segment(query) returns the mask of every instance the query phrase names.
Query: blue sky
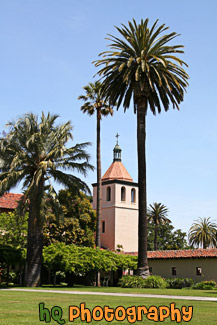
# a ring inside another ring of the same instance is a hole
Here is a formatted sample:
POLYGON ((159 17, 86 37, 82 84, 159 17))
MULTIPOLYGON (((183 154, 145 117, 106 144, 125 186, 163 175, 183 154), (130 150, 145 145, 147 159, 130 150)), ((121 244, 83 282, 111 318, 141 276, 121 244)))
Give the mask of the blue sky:
MULTIPOLYGON (((147 124, 147 171, 148 203, 160 202, 166 205, 170 211, 169 216, 175 227, 187 231, 194 220, 200 217, 210 217, 217 220, 217 107, 216 103, 217 77, 217 22, 216 18, 217 4, 215 0, 205 1, 185 0, 181 1, 163 0, 148 1, 142 0, 113 0, 107 1, 91 0, 34 0, 0 0, 0 40, 1 44, 0 59, 0 110, 1 114, 0 129, 9 121, 17 118, 21 115, 30 111, 40 115, 42 111, 60 114, 59 123, 71 120, 74 127, 74 143, 90 141, 93 145, 88 150, 92 158, 91 162, 96 165, 96 140, 96 118, 83 115, 80 110, 81 102, 76 98, 83 93, 82 87, 92 81, 97 70, 91 62, 97 59, 99 53, 105 50, 108 43, 105 39, 107 33, 117 34, 114 27, 126 23, 134 17, 137 21, 149 17, 151 25, 158 18, 160 24, 165 23, 171 30, 181 34, 175 42, 185 46, 185 54, 180 57, 190 65, 187 71, 190 77, 187 93, 179 111, 171 109, 156 116, 148 111, 147 124)), ((122 107, 111 117, 105 118, 102 122, 102 173, 111 165, 116 132, 120 134, 119 142, 122 149, 122 161, 134 180, 137 180, 136 117, 132 107, 124 114, 122 107)), ((89 186, 96 181, 96 172, 90 172, 86 179, 89 186)), ((21 191, 18 186, 16 192, 21 191)))

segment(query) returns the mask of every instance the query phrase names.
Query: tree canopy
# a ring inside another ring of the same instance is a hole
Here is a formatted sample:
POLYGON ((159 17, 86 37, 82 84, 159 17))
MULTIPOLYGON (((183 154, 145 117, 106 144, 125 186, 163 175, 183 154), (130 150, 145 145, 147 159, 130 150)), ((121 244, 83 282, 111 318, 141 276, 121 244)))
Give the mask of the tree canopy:
POLYGON ((149 19, 142 20, 138 24, 134 19, 126 25, 122 24, 121 28, 116 27, 120 37, 111 35, 107 38, 110 42, 108 46, 109 50, 99 54, 100 59, 95 61, 95 65, 101 69, 97 72, 103 78, 103 91, 105 98, 109 99, 110 104, 117 105, 118 109, 122 103, 124 110, 129 108, 132 97, 134 104, 134 111, 137 115, 137 141, 138 163, 139 206, 138 255, 138 267, 137 271, 138 275, 145 277, 149 274, 149 270, 147 256, 147 200, 146 177, 146 115, 149 108, 153 114, 160 113, 163 108, 166 112, 169 108, 170 104, 175 108, 179 109, 179 104, 184 100, 184 93, 188 84, 188 76, 182 66, 188 65, 175 54, 183 54, 183 45, 175 45, 171 42, 179 35, 175 32, 167 33, 168 28, 163 25, 158 26, 158 19, 150 28, 148 25, 149 19))
MULTIPOLYGON (((159 224, 158 229, 158 250, 172 250, 185 249, 189 248, 186 238, 187 234, 180 229, 175 229, 173 225, 168 223, 164 223, 166 224, 159 224)), ((154 243, 155 231, 155 227, 154 223, 149 223, 148 226, 148 250, 150 251, 155 250, 154 243)))
POLYGON ((158 228, 159 224, 171 223, 170 219, 167 218, 168 212, 169 212, 168 208, 164 205, 160 203, 156 203, 156 202, 154 203, 149 205, 149 207, 147 211, 148 219, 149 222, 153 222, 155 226, 155 230, 154 245, 155 250, 157 250, 157 244, 158 232, 158 228))
POLYGON ((93 209, 89 198, 85 194, 81 192, 77 193, 67 190, 61 190, 58 194, 58 199, 61 207, 63 211, 63 217, 58 221, 53 214, 49 214, 46 219, 46 224, 44 228, 44 245, 47 246, 52 243, 59 242, 63 242, 66 244, 75 244, 79 246, 85 246, 94 247, 94 232, 96 228, 96 213, 93 209))
POLYGON ((98 248, 83 247, 79 247, 75 245, 66 245, 63 243, 56 243, 44 248, 43 252, 44 262, 45 266, 51 270, 56 271, 72 272, 72 273, 84 275, 89 272, 96 271, 114 271, 118 269, 136 269, 137 257, 133 256, 117 254, 108 250, 102 250, 98 248))
POLYGON ((92 170, 93 166, 89 162, 89 154, 84 150, 88 147, 89 143, 81 143, 67 148, 68 140, 73 140, 71 122, 69 121, 64 124, 56 125, 57 115, 45 114, 42 112, 41 118, 31 113, 24 115, 16 121, 8 122, 9 131, 5 136, 0 138, 0 195, 10 190, 22 181, 24 193, 22 201, 28 204, 29 215, 28 224, 27 251, 27 261, 26 282, 27 286, 34 286, 40 284, 40 279, 42 259, 43 235, 43 227, 45 219, 45 210, 47 197, 52 202, 56 203, 56 193, 52 185, 51 180, 59 183, 67 188, 88 192, 89 188, 83 180, 72 174, 75 170, 85 176, 88 170, 92 170), (66 170, 70 171, 70 173, 63 172, 66 170))
POLYGON ((194 222, 191 227, 188 234, 189 244, 197 247, 201 246, 205 249, 211 246, 212 247, 216 247, 217 243, 217 224, 214 222, 210 220, 210 218, 200 218, 194 222))

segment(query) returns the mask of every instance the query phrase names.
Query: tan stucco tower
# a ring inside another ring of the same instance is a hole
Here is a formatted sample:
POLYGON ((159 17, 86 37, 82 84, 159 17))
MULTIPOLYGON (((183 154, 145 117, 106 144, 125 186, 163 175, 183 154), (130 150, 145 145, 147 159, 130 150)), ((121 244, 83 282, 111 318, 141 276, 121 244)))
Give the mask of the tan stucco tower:
MULTIPOLYGON (((114 157, 113 162, 102 178, 102 212, 101 217, 102 221, 101 230, 101 247, 113 250, 117 249, 117 245, 122 245, 125 252, 138 252, 138 184, 133 182, 133 180, 122 163, 121 160, 121 149, 117 142, 114 148, 114 157)), ((96 204, 97 184, 93 184, 93 206, 96 210, 96 204)))

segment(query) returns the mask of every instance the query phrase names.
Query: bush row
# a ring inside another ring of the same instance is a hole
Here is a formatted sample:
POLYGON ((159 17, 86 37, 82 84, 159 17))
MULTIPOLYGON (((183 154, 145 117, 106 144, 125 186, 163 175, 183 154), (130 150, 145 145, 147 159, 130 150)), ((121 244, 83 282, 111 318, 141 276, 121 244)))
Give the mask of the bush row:
POLYGON ((203 281, 199 283, 195 284, 194 285, 194 281, 190 278, 171 278, 165 279, 160 276, 156 276, 152 275, 145 279, 144 279, 139 276, 135 276, 127 275, 122 277, 119 281, 118 286, 125 288, 168 288, 179 289, 187 287, 195 289, 208 290, 214 289, 217 285, 215 281, 203 281))

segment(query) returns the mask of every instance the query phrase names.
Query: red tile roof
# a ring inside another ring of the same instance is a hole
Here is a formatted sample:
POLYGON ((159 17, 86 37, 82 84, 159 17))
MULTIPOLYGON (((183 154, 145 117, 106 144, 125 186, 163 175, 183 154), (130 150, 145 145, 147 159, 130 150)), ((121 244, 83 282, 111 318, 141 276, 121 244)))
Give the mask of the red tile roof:
MULTIPOLYGON (((179 250, 175 250, 155 251, 149 251, 148 254, 148 259, 166 259, 185 258, 202 258, 202 257, 206 258, 210 258, 217 257, 217 248, 209 248, 205 249, 197 249, 179 250)), ((123 253, 126 254, 133 255, 137 256, 139 254, 136 252, 134 253, 123 253)))
POLYGON ((119 180, 123 180, 132 182, 133 180, 128 172, 124 166, 121 161, 116 161, 114 162, 113 162, 106 172, 102 178, 102 181, 118 179, 119 180))
POLYGON ((4 195, 0 197, 0 208, 3 209, 15 209, 17 206, 19 201, 23 195, 22 194, 6 193, 4 195))

